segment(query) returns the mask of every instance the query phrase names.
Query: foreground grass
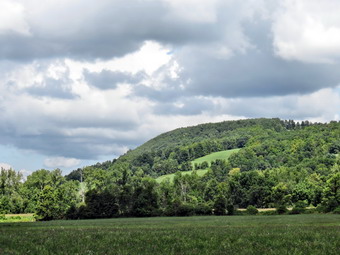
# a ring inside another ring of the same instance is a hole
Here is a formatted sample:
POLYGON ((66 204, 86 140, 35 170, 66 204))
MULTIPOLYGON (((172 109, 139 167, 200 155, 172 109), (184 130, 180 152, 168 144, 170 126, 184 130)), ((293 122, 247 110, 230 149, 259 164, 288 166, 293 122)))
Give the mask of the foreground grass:
POLYGON ((154 218, 138 218, 93 220, 64 221, 0 224, 0 254, 339 254, 340 240, 340 215, 287 215, 285 216, 221 216, 154 218))
MULTIPOLYGON (((227 160, 230 156, 230 155, 239 151, 241 149, 233 149, 231 150, 220 151, 218 152, 212 153, 203 157, 198 158, 192 161, 191 162, 193 169, 195 165, 196 164, 200 164, 206 161, 209 165, 210 167, 211 162, 216 160, 219 159, 227 160)), ((169 179, 170 182, 172 182, 174 178, 175 174, 174 172, 173 174, 169 174, 160 176, 155 180, 159 183, 163 182, 165 180, 169 179)), ((209 168, 204 169, 196 170, 196 172, 198 176, 202 176, 207 173, 207 172, 209 168)), ((181 174, 184 175, 191 174, 194 172, 192 171, 182 171, 181 174)))

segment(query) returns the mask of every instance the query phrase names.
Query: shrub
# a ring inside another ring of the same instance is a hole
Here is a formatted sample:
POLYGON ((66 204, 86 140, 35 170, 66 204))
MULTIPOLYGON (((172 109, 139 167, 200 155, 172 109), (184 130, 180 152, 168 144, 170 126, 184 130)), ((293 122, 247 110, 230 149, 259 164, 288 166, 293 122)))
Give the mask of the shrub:
POLYGON ((290 213, 291 214, 300 214, 305 213, 307 205, 305 201, 300 201, 296 202, 290 213))
POLYGON ((327 210, 326 206, 325 206, 321 204, 317 206, 316 211, 319 213, 325 213, 327 210))
POLYGON ((188 204, 181 204, 177 209, 175 213, 176 216, 190 216, 194 215, 195 211, 194 213, 194 207, 192 205, 188 204))
POLYGON ((258 212, 258 210, 255 206, 249 205, 246 210, 247 214, 252 215, 256 215, 258 212))
POLYGON ((206 161, 205 161, 201 163, 201 169, 205 169, 209 167, 209 163, 206 161))
POLYGON ((290 214, 301 214, 305 212, 305 208, 297 206, 294 206, 291 211, 290 214))
POLYGON ((195 205, 195 214, 198 215, 211 215, 212 213, 212 209, 213 209, 211 205, 204 203, 200 204, 199 203, 196 207, 195 205))
POLYGON ((226 214, 230 215, 234 215, 235 211, 234 205, 230 204, 228 204, 226 208, 228 213, 226 214))
POLYGON ((262 215, 275 215, 278 213, 275 211, 264 211, 259 213, 262 215))
POLYGON ((340 214, 340 206, 339 206, 333 210, 333 214, 340 214))
POLYGON ((285 205, 278 205, 276 208, 277 215, 278 214, 285 214, 287 211, 287 209, 285 205))

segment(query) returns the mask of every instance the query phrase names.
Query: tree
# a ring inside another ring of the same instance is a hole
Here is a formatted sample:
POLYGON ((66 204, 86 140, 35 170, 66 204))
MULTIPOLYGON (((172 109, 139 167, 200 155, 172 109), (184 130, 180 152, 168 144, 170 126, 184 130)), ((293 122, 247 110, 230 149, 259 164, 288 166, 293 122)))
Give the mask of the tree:
POLYGON ((61 218, 63 216, 61 211, 59 207, 59 204, 58 197, 55 190, 50 185, 46 185, 43 189, 39 195, 39 199, 37 204, 36 213, 38 217, 39 220, 49 220, 61 218))
POLYGON ((325 211, 328 212, 335 210, 339 205, 340 207, 340 171, 336 173, 331 175, 329 179, 327 180, 325 190, 324 188, 323 195, 324 197, 322 203, 325 208, 325 211))
POLYGON ((28 176, 27 180, 24 184, 23 192, 30 203, 29 208, 35 212, 40 220, 63 219, 70 207, 81 201, 79 193, 79 181, 67 181, 62 175, 59 169, 48 171, 43 169, 32 173, 32 175, 28 176))
POLYGON ((217 195, 214 200, 214 204, 213 208, 214 210, 214 214, 219 215, 225 215, 227 212, 228 205, 230 204, 230 201, 227 200, 226 195, 228 192, 228 185, 225 183, 220 183, 219 185, 218 183, 217 194, 217 195))
POLYGON ((119 206, 117 196, 114 190, 103 189, 105 190, 91 190, 87 192, 85 200, 86 206, 80 212, 80 218, 108 218, 117 217, 119 214, 119 206))
POLYGON ((214 214, 216 215, 225 215, 227 211, 227 200, 225 196, 221 193, 220 193, 215 197, 214 202, 214 207, 213 205, 214 214))
POLYGON ((159 198, 156 190, 156 186, 157 184, 155 180, 151 178, 143 178, 141 184, 135 188, 135 191, 133 197, 132 214, 139 217, 154 216, 158 214, 159 204, 159 198))
POLYGON ((22 175, 11 168, 7 170, 2 168, 0 170, 0 213, 19 213, 23 212, 24 208, 24 202, 20 192, 22 185, 21 181, 22 179, 22 175))

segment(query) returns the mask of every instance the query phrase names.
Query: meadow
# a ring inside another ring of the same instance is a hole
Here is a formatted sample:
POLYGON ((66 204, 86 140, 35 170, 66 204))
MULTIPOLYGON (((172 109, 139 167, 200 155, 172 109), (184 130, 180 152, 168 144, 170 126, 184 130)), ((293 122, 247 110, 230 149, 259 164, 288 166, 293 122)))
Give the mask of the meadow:
POLYGON ((92 220, 37 222, 25 223, 0 223, 0 254, 339 254, 340 240, 340 215, 324 214, 309 214, 303 215, 244 216, 211 216, 177 217, 133 218, 127 218, 92 220))
MULTIPOLYGON (((200 164, 204 162, 207 162, 210 167, 211 162, 216 160, 219 159, 226 160, 234 153, 238 152, 241 149, 233 149, 229 150, 226 150, 212 153, 202 157, 196 159, 190 162, 194 170, 196 164, 200 164)), ((169 174, 160 176, 155 180, 159 183, 160 183, 167 179, 169 179, 171 183, 174 179, 175 173, 171 174, 169 174)), ((195 170, 198 176, 202 176, 207 172, 209 168, 205 168, 207 169, 203 169, 195 170)), ((192 171, 181 171, 181 174, 184 175, 192 174, 194 172, 192 171)))
POLYGON ((35 220, 34 214, 0 214, 0 223, 13 222, 34 222, 35 220))
POLYGON ((194 168, 195 164, 200 164, 206 161, 209 165, 210 167, 211 162, 217 160, 217 159, 226 160, 234 153, 236 153, 241 149, 233 149, 229 150, 226 150, 212 153, 202 157, 196 159, 190 162, 194 168))

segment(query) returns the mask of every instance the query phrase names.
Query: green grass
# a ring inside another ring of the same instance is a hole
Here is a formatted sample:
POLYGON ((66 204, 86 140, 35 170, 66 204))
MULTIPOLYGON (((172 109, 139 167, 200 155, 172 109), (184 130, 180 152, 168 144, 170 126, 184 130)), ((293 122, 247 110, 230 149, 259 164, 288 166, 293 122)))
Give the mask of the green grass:
MULTIPOLYGON (((197 158, 191 162, 193 169, 196 162, 197 163, 199 164, 205 161, 207 161, 209 164, 217 159, 222 159, 227 160, 230 156, 232 153, 236 153, 241 149, 231 149, 233 150, 228 150, 212 153, 203 157, 197 158)), ((159 183, 160 183, 167 179, 171 182, 173 181, 175 174, 173 173, 174 174, 169 174, 160 176, 155 180, 159 183)), ((196 170, 196 172, 199 176, 203 176, 207 172, 209 168, 204 169, 196 170)), ((193 171, 184 171, 183 170, 182 175, 192 174, 193 171)))
POLYGON ((32 214, 9 214, 3 215, 4 214, 0 215, 0 223, 20 222, 34 222, 35 220, 34 215, 32 214))
POLYGON ((231 150, 220 151, 218 152, 212 153, 202 157, 196 159, 191 162, 193 167, 195 163, 200 164, 204 162, 205 161, 207 161, 209 164, 209 166, 211 162, 216 160, 218 159, 227 160, 230 156, 230 155, 239 151, 241 149, 233 149, 231 150))
POLYGON ((340 215, 334 215, 308 214, 310 215, 260 216, 219 216, 185 217, 134 218, 95 220, 63 221, 23 223, 8 223, 0 224, 0 254, 121 254, 137 255, 150 254, 297 254, 339 254, 340 240, 340 215))

